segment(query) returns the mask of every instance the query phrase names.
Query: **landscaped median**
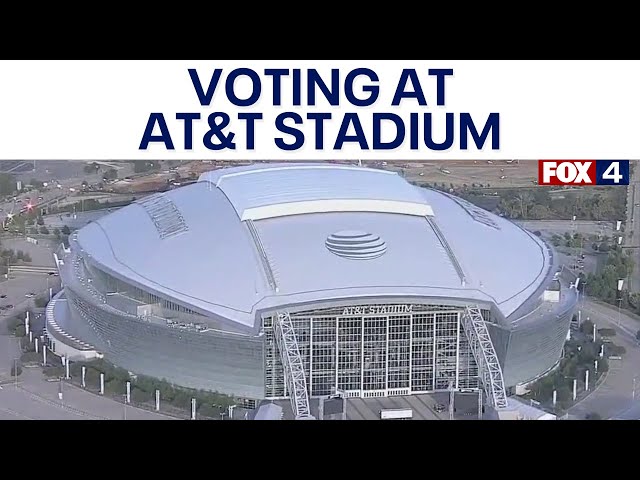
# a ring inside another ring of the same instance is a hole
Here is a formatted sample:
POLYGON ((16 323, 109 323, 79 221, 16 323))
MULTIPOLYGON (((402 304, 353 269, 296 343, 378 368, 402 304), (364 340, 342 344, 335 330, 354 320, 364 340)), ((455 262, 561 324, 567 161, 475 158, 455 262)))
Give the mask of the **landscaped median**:
MULTIPOLYGON (((229 406, 235 405, 239 402, 232 397, 214 392, 183 388, 173 385, 166 381, 140 375, 130 374, 127 370, 114 366, 102 358, 89 361, 70 361, 69 368, 70 379, 65 380, 100 395, 100 374, 104 374, 104 395, 121 402, 125 399, 127 382, 130 382, 130 399, 132 405, 147 409, 155 409, 156 390, 160 391, 160 412, 186 418, 190 417, 192 399, 196 400, 197 417, 205 419, 221 419, 228 411, 229 406), (82 367, 85 367, 84 386, 82 384, 82 367)), ((32 335, 32 340, 26 335, 24 319, 16 316, 7 320, 7 327, 10 333, 20 338, 21 356, 19 360, 11 364, 11 376, 21 375, 23 367, 42 367, 44 361, 43 346, 39 345, 36 353, 36 337, 32 335)), ((65 379, 66 369, 61 358, 47 350, 46 361, 43 372, 47 377, 65 379)))
POLYGON ((571 406, 580 401, 596 388, 606 377, 609 367, 609 359, 620 359, 626 352, 625 347, 614 344, 613 339, 616 334, 615 330, 610 328, 603 328, 596 330, 594 342, 594 324, 588 320, 583 322, 578 330, 572 331, 570 340, 566 342, 562 359, 556 369, 527 387, 529 391, 523 398, 535 401, 547 410, 552 411, 558 416, 562 416, 571 406), (553 400, 554 390, 556 394, 556 402, 554 406, 553 400), (576 397, 574 400, 574 381, 576 389, 576 397))
MULTIPOLYGON (((70 380, 73 384, 82 387, 82 367, 85 366, 84 389, 100 395, 100 373, 104 374, 104 395, 121 402, 126 398, 126 383, 130 381, 130 399, 132 405, 151 410, 155 408, 155 400, 156 390, 160 391, 160 412, 185 418, 190 416, 192 399, 196 399, 197 418, 219 419, 228 412, 228 407, 238 402, 231 397, 217 393, 179 387, 173 385, 166 381, 140 375, 131 375, 127 370, 117 367, 102 359, 97 359, 89 361, 70 362, 69 370, 70 380)), ((51 359, 43 370, 46 376, 52 378, 64 378, 66 370, 58 356, 50 355, 51 359)))

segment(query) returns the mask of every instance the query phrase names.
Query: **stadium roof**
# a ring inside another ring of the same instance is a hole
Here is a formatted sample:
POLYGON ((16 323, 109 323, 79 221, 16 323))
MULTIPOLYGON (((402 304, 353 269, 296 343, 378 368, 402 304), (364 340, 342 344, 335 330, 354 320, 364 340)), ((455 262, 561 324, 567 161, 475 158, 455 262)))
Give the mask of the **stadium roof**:
POLYGON ((267 308, 353 298, 432 296, 494 302, 506 317, 519 308, 548 278, 551 266, 550 252, 539 239, 509 222, 452 196, 411 185, 395 173, 356 167, 334 165, 262 164, 207 172, 194 184, 148 197, 79 229, 77 241, 108 272, 203 312, 209 312, 253 328, 257 311, 267 308))
POLYGON ((252 166, 217 170, 201 175, 199 181, 209 182, 222 191, 231 203, 241 220, 257 220, 299 214, 354 211, 363 212, 395 213, 422 216, 434 215, 417 190, 407 188, 404 180, 393 172, 361 168, 345 165, 321 165, 289 164, 274 166, 252 166))

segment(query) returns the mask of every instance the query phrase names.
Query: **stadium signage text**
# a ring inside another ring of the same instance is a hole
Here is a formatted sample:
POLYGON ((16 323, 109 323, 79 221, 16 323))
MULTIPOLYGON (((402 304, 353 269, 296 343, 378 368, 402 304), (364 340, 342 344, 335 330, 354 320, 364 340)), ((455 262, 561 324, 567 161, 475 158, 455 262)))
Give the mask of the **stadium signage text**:
POLYGON ((409 313, 413 313, 413 305, 370 305, 372 306, 367 306, 345 307, 343 311, 343 316, 366 315, 396 314, 409 313))
POLYGON ((377 72, 371 68, 333 69, 268 68, 261 70, 246 68, 225 69, 215 67, 208 72, 189 67, 182 78, 185 88, 192 90, 191 97, 201 111, 153 112, 149 114, 138 149, 190 150, 203 148, 207 151, 256 150, 271 140, 281 151, 296 151, 305 148, 339 151, 345 148, 386 151, 404 148, 413 151, 445 151, 452 148, 481 150, 488 147, 492 150, 500 149, 500 115, 496 112, 445 112, 446 85, 455 81, 453 68, 402 69, 391 82, 382 82, 377 72))

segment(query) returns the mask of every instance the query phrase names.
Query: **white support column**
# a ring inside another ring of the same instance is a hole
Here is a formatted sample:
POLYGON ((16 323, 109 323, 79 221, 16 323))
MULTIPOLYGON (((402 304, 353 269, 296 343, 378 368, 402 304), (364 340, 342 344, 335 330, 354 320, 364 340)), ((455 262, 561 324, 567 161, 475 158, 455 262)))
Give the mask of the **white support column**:
POLYGON ((86 376, 86 367, 84 366, 82 366, 81 371, 81 384, 83 388, 86 388, 86 384, 85 380, 86 376))
POLYGON ((53 296, 53 289, 51 286, 49 289, 49 301, 51 301, 53 296))
POLYGON ((412 391, 412 362, 413 340, 413 314, 409 314, 409 353, 408 351, 409 358, 409 367, 408 365, 409 373, 409 393, 413 392, 412 391))
POLYGON ((432 368, 432 374, 433 378, 432 383, 432 389, 435 390, 436 388, 436 375, 437 371, 436 364, 437 359, 436 354, 436 321, 437 315, 433 312, 433 343, 432 347, 433 347, 432 359, 433 363, 432 368))
POLYGON ((577 397, 577 379, 574 379, 573 382, 573 394, 572 396, 574 403, 577 397))
POLYGON ((197 399, 193 398, 191 400, 191 420, 196 420, 196 400, 197 399))
POLYGON ((310 398, 313 394, 313 317, 311 317, 309 321, 310 336, 309 337, 309 383, 308 388, 310 398))
POLYGON ((339 375, 338 377, 339 371, 339 325, 340 317, 336 317, 336 323, 335 336, 336 340, 335 357, 335 387, 336 391, 340 388, 338 383, 339 375))
POLYGON ((156 390, 155 393, 155 409, 156 411, 160 411, 160 390, 156 390))
POLYGON ((598 369, 598 360, 595 360, 594 362, 594 366, 595 372, 597 375, 598 369))
POLYGON ((586 370, 585 373, 585 391, 589 391, 589 370, 586 370))
POLYGON ((595 323, 594 321, 593 328, 593 341, 595 344, 596 340, 596 336, 597 328, 595 323))
POLYGON ((127 381, 126 384, 126 402, 127 404, 131 403, 131 385, 130 381, 127 381))
MULTIPOLYGON (((388 368, 389 362, 389 326, 390 318, 388 315, 386 318, 386 343, 385 366, 385 390, 388 390, 388 384, 389 386, 388 380, 389 366, 388 368)), ((346 404, 346 398, 345 400, 345 406, 346 404)))
POLYGON ((29 338, 29 342, 30 344, 33 343, 33 332, 31 331, 28 332, 29 338))
POLYGON ((30 327, 30 318, 28 310, 26 313, 25 320, 25 334, 29 335, 31 334, 30 327))
POLYGON ((66 356, 65 367, 65 377, 67 380, 70 379, 70 362, 68 358, 66 356))
POLYGON ((364 370, 365 366, 364 361, 364 331, 365 327, 364 316, 361 319, 361 337, 360 346, 361 350, 360 375, 360 395, 363 399, 364 395, 364 370))
POLYGON ((104 373, 100 373, 100 394, 103 395, 104 395, 104 373))
POLYGON ((456 361, 455 384, 455 388, 459 390, 459 379, 460 357, 460 338, 461 318, 461 314, 459 311, 457 314, 457 321, 456 344, 456 361))
POLYGON ((39 340, 36 336, 34 343, 35 353, 39 353, 39 340))
POLYGON ((552 403, 554 408, 555 407, 557 403, 557 392, 555 389, 553 392, 552 403))
POLYGON ((47 364, 47 349, 46 345, 43 345, 42 349, 43 355, 43 365, 46 366, 47 364))

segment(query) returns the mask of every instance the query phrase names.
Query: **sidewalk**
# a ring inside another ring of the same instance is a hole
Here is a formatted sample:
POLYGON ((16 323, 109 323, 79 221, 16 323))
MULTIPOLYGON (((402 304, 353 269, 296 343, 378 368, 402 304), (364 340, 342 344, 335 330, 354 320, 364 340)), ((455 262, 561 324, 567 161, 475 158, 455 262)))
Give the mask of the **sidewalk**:
POLYGON ((640 323, 626 312, 621 311, 619 322, 617 308, 588 300, 582 308, 582 321, 586 320, 587 315, 595 324, 597 328, 613 328, 618 333, 611 340, 616 344, 622 346, 626 349, 626 353, 621 360, 609 360, 609 371, 605 380, 592 392, 581 401, 569 409, 569 413, 583 419, 588 413, 598 413, 603 418, 615 418, 625 412, 637 409, 640 405, 640 387, 636 391, 636 401, 632 399, 633 379, 637 378, 636 382, 640 386, 640 347, 635 339, 635 333, 640 327, 640 323))
POLYGON ((17 389, 13 384, 4 385, 0 393, 0 418, 47 419, 138 420, 171 420, 172 418, 162 414, 140 409, 87 391, 65 382, 61 383, 56 381, 50 382, 45 380, 40 368, 25 368, 19 378, 19 384, 17 389), (62 388, 63 400, 59 399, 59 393, 62 388))

